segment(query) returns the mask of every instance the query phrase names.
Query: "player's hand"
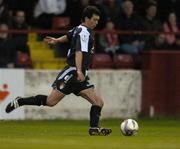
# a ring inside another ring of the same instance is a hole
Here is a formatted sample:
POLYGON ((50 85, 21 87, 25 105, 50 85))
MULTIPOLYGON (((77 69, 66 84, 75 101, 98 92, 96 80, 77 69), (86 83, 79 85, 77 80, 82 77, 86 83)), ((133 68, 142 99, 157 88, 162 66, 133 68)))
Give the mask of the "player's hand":
POLYGON ((49 44, 56 44, 57 43, 57 39, 53 37, 48 36, 44 38, 44 42, 48 43, 49 44))
POLYGON ((77 71, 77 80, 81 82, 85 81, 85 77, 83 73, 81 72, 83 71, 77 71))

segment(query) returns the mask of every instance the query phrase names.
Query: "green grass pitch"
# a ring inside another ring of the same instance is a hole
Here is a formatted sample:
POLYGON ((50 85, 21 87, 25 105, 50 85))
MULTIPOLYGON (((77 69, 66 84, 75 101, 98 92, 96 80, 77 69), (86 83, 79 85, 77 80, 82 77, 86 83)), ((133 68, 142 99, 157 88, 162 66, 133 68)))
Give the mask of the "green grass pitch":
POLYGON ((100 123, 104 126, 112 128, 113 133, 109 136, 89 136, 87 132, 89 123, 86 121, 56 120, 48 121, 0 121, 0 149, 180 149, 180 119, 155 119, 139 119, 138 121, 140 128, 138 133, 136 136, 130 137, 124 136, 121 134, 119 129, 121 120, 116 119, 108 120, 104 120, 100 123))

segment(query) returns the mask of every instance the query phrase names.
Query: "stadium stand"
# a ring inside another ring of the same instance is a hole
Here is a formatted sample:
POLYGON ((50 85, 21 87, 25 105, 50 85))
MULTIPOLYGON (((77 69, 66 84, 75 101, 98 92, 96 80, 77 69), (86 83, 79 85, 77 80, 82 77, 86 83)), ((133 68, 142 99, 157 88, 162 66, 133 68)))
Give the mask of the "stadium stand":
POLYGON ((118 55, 114 55, 113 60, 114 67, 118 69, 118 68, 125 69, 130 69, 135 67, 135 63, 132 56, 128 54, 116 54, 118 55))
POLYGON ((34 33, 29 33, 28 39, 28 43, 30 47, 30 51, 33 65, 34 69, 60 69, 64 67, 65 66, 65 62, 66 60, 62 58, 55 58, 54 53, 54 52, 48 45, 41 41, 36 41, 36 34, 34 33))
POLYGON ((96 54, 93 56, 91 68, 95 69, 104 68, 108 68, 106 69, 111 68, 112 68, 113 64, 113 62, 110 56, 107 54, 101 53, 103 54, 98 53, 100 54, 96 54))
POLYGON ((70 24, 70 18, 68 17, 53 17, 52 22, 52 28, 55 29, 67 28, 70 24))

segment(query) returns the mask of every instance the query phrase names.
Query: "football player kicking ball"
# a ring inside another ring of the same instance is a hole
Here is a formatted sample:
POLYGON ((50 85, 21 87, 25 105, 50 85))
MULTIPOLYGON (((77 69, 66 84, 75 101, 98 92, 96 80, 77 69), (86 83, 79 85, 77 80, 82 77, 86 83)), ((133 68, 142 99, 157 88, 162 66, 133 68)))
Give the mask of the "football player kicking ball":
POLYGON ((38 95, 30 97, 22 98, 23 97, 18 97, 7 105, 6 112, 9 113, 15 109, 21 106, 27 105, 46 106, 50 106, 50 107, 54 106, 66 95, 73 93, 78 96, 81 96, 92 104, 90 111, 90 122, 89 135, 108 135, 112 132, 111 129, 99 127, 99 119, 101 114, 101 110, 104 104, 102 99, 96 92, 93 85, 88 82, 87 72, 89 67, 91 58, 93 52, 94 44, 93 46, 94 40, 92 30, 96 27, 100 18, 100 12, 95 6, 89 6, 84 9, 82 16, 82 24, 75 27, 66 34, 58 38, 48 37, 45 38, 44 41, 49 44, 52 44, 68 42, 70 44, 70 48, 68 52, 67 59, 67 66, 60 72, 52 85, 53 89, 49 96, 43 95, 38 95))

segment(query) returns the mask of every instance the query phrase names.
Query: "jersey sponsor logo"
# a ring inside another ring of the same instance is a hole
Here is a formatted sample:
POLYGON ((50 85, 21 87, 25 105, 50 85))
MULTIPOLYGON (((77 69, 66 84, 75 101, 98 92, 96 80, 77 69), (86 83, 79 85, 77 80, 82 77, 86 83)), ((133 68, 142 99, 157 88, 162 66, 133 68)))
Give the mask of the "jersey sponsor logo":
POLYGON ((84 33, 81 37, 83 42, 87 42, 88 40, 88 36, 85 34, 84 33))
POLYGON ((86 52, 88 52, 89 36, 89 33, 85 32, 81 32, 80 35, 80 39, 81 51, 86 52))

